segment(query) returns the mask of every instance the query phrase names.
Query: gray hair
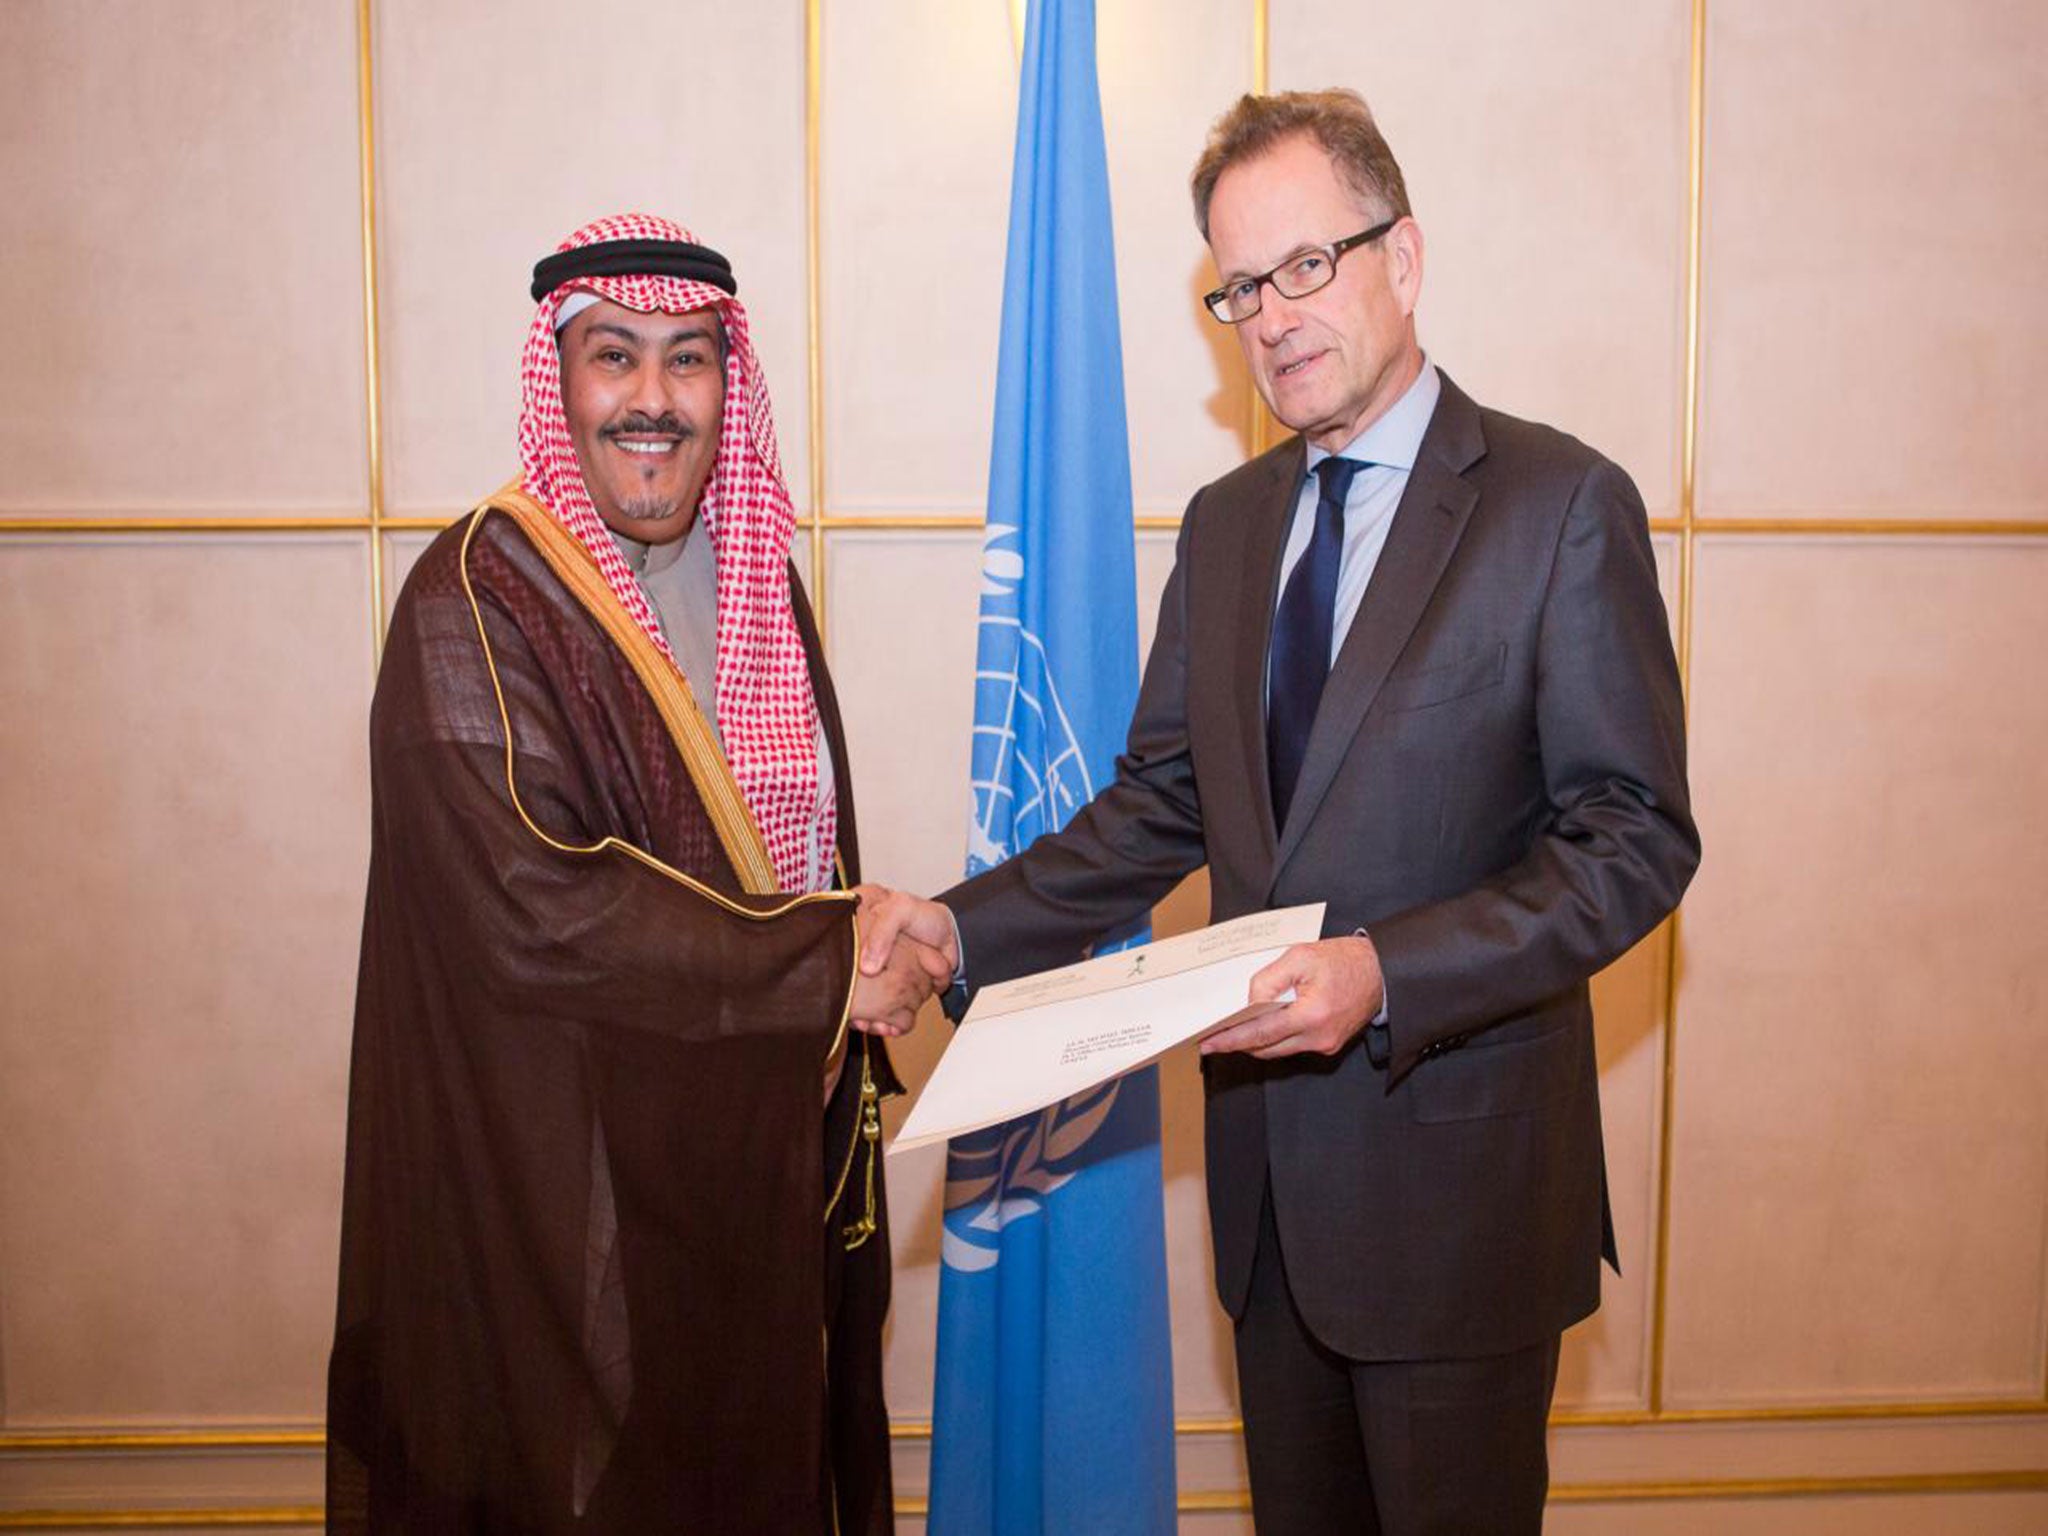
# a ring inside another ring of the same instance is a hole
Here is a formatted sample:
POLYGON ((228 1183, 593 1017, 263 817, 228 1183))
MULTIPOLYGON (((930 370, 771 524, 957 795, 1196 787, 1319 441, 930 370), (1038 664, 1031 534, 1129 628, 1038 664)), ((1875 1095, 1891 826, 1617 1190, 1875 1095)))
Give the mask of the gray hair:
POLYGON ((1232 165, 1262 156, 1293 136, 1309 136, 1328 153, 1347 186, 1360 197, 1376 220, 1412 216, 1403 175, 1361 94, 1347 88, 1334 88, 1321 91, 1242 96, 1213 126, 1190 179, 1195 219, 1204 240, 1208 240, 1210 203, 1219 176, 1232 165))

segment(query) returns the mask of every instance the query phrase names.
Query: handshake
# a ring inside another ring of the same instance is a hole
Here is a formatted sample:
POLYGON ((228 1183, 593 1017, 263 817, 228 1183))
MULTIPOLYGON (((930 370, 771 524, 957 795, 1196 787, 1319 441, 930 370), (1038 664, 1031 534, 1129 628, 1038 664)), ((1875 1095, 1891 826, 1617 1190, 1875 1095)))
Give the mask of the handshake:
POLYGON ((868 1033, 889 1037, 905 1035, 915 1026, 917 1012, 926 999, 949 989, 959 969, 959 946, 953 919, 944 905, 872 883, 857 886, 861 943, 851 1009, 852 1026, 868 1033))
MULTIPOLYGON (((1306 1053, 1336 1055, 1385 1008, 1385 982, 1375 945, 1363 933, 1293 945, 1250 978, 1248 1004, 1281 1003, 1285 1005, 1204 1037, 1201 1053, 1242 1052, 1266 1060, 1306 1053)), ((954 919, 945 905, 871 883, 858 886, 861 944, 851 1012, 854 1028, 892 1038, 910 1032, 923 1001, 950 988, 960 970, 960 945, 954 919)))

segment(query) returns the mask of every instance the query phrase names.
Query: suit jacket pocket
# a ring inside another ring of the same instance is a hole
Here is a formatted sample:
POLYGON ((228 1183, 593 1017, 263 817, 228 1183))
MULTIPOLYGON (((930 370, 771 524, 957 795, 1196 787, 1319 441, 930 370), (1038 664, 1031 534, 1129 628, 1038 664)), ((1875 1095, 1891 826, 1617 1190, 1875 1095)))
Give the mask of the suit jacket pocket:
POLYGON ((1501 685, 1506 675, 1507 642, 1501 641, 1478 654, 1405 675, 1390 675, 1379 696, 1379 706, 1390 712, 1411 711, 1454 700, 1501 685))
POLYGON ((1575 1023, 1568 1021, 1538 1036, 1489 1043, 1483 1035, 1465 1047, 1419 1062, 1408 1079, 1414 1120, 1425 1124, 1532 1113, 1569 1096, 1581 1082, 1589 1057, 1575 1023))

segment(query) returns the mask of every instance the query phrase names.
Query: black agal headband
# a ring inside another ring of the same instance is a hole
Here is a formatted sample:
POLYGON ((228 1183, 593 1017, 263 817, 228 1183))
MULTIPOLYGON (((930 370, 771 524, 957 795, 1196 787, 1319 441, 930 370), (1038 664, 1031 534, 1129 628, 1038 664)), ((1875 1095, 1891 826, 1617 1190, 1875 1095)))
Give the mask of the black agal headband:
POLYGON ((736 297, 738 287, 727 258, 705 246, 681 242, 649 239, 619 239, 592 244, 552 254, 535 264, 530 292, 536 303, 568 282, 589 277, 662 276, 706 283, 736 297))

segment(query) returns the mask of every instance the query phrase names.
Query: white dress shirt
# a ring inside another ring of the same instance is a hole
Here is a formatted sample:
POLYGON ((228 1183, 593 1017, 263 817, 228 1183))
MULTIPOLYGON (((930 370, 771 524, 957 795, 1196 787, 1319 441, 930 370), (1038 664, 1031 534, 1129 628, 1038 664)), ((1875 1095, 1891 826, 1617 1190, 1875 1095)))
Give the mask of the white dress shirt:
MULTIPOLYGON (((1417 377, 1395 404, 1343 449, 1341 456, 1368 464, 1354 475, 1346 499, 1343 542, 1331 633, 1332 666, 1357 615, 1441 392, 1437 369, 1426 358, 1417 377)), ((1312 536, 1320 488, 1316 467, 1332 454, 1311 444, 1307 453, 1306 472, 1283 554, 1279 593, 1283 593, 1312 536)))

